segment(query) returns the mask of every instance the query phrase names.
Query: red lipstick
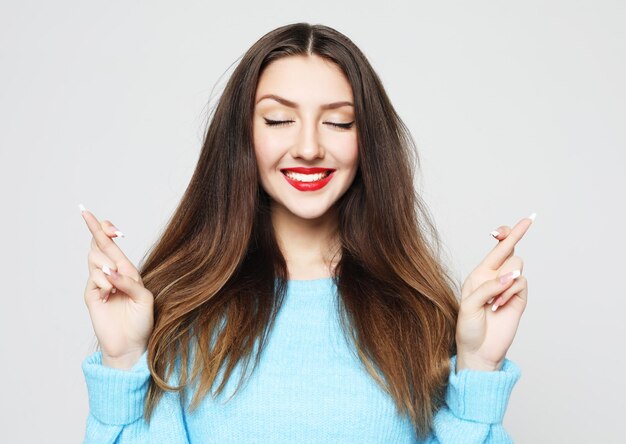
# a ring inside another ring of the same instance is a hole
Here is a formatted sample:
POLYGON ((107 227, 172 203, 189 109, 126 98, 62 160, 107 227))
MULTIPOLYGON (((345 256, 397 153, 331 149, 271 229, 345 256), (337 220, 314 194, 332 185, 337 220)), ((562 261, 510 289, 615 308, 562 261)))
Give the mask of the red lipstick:
POLYGON ((303 174, 312 174, 325 172, 330 170, 331 171, 335 171, 335 170, 331 168, 311 167, 295 167, 291 168, 284 168, 280 170, 283 171, 292 171, 303 174))
POLYGON ((335 169, 317 167, 313 168, 301 167, 296 167, 290 168, 281 169, 286 180, 290 184, 299 191, 314 191, 322 188, 330 181, 334 174, 335 169), (313 174, 322 173, 330 171, 329 175, 317 181, 307 182, 296 180, 289 177, 284 173, 287 171, 292 171, 301 174, 313 174))

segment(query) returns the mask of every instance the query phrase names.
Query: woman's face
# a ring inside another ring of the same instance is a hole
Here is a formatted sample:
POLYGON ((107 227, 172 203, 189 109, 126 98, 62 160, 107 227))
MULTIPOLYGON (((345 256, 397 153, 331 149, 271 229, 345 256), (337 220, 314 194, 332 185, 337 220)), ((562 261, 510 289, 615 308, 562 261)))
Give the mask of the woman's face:
POLYGON ((351 86, 342 71, 337 65, 318 56, 288 56, 270 63, 263 72, 257 85, 253 123, 253 142, 262 187, 273 200, 273 204, 282 206, 298 217, 309 219, 320 217, 342 196, 352 183, 357 171, 358 148, 351 86), (318 167, 334 170, 329 177, 306 184, 302 182, 320 178, 316 174, 286 175, 280 170, 298 167, 318 167), (280 121, 284 123, 271 126, 269 121, 280 121))

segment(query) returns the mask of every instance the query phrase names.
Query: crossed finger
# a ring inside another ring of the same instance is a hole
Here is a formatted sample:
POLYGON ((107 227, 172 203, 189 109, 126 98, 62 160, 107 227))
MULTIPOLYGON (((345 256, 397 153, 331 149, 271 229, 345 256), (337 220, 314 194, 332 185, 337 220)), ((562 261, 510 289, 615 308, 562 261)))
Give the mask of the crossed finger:
POLYGON ((514 248, 524 235, 532 224, 537 213, 533 213, 528 217, 521 219, 510 231, 506 238, 502 240, 490 251, 480 265, 495 271, 499 269, 508 258, 511 257, 514 252, 514 248))
POLYGON ((115 242, 104 232, 100 223, 90 211, 84 209, 81 213, 93 237, 92 240, 92 246, 95 241, 95 247, 113 261, 117 264, 125 264, 129 269, 134 269, 134 267, 130 261, 115 242))

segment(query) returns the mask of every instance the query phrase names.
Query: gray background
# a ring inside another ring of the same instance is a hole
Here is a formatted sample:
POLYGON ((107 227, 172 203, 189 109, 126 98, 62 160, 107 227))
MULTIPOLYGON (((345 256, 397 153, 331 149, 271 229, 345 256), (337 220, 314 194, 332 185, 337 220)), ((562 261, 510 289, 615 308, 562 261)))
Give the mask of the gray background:
POLYGON ((94 350, 94 335, 83 297, 90 235, 76 205, 81 202, 101 219, 111 219, 128 237, 117 242, 136 265, 158 235, 182 194, 197 159, 208 108, 220 92, 232 64, 255 41, 274 27, 298 21, 327 24, 348 35, 364 52, 381 77, 396 108, 412 132, 424 161, 418 184, 434 216, 456 274, 463 278, 495 244, 488 232, 537 211, 537 219, 515 251, 524 261, 530 299, 508 357, 523 369, 512 395, 503 425, 518 443, 623 443, 624 375, 624 236, 626 76, 626 7, 618 1, 422 2, 315 1, 297 5, 280 2, 137 2, 21 1, 0 5, 0 174, 2 249, 2 295, 0 331, 3 392, 0 401, 3 442, 81 442, 89 406, 80 362, 94 350))

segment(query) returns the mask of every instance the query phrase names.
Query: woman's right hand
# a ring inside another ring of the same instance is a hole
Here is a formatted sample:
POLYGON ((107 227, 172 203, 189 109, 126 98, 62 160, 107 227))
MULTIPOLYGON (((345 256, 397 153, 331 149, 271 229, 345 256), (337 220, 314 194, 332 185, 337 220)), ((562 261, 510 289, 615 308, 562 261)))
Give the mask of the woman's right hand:
POLYGON ((99 222, 91 212, 84 209, 81 213, 92 235, 91 248, 88 255, 89 276, 85 290, 84 299, 88 308, 94 330, 101 348, 103 365, 123 369, 129 369, 136 364, 147 347, 148 339, 154 327, 154 298, 152 293, 144 287, 142 280, 137 270, 111 238, 116 236, 117 228, 109 221, 99 222), (112 275, 107 275, 103 270, 102 266, 108 266, 112 275), (112 293, 113 288, 117 289, 112 293))

